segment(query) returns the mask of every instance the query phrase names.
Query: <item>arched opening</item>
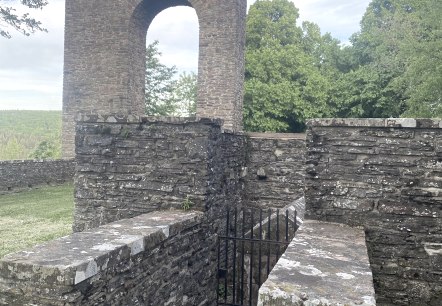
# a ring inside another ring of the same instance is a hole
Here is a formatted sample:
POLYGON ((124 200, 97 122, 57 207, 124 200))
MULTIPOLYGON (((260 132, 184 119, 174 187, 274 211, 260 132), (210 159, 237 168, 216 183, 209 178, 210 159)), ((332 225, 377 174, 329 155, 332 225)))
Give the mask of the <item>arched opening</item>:
POLYGON ((196 111, 197 79, 198 68, 199 28, 198 18, 195 10, 188 6, 178 6, 163 10, 154 18, 148 28, 146 39, 146 64, 145 87, 145 110, 147 115, 175 116, 190 117, 194 116, 196 111))

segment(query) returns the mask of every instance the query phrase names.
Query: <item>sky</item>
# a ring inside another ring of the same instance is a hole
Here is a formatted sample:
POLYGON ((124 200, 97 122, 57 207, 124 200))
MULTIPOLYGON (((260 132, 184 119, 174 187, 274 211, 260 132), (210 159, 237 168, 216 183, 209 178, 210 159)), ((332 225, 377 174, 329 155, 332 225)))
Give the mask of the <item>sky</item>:
MULTIPOLYGON (((63 53, 64 9, 65 0, 49 0, 49 4, 42 10, 29 10, 34 17, 42 22, 44 27, 48 29, 48 33, 39 32, 27 37, 10 29, 13 39, 7 39, 0 37, 0 109, 58 110, 62 108, 63 53)), ((147 36, 148 43, 159 39, 159 48, 162 55, 161 61, 168 66, 175 65, 180 72, 187 71, 197 71, 198 51, 198 23, 196 15, 193 9, 188 7, 176 7, 164 11, 155 18, 148 31, 147 36)), ((300 22, 307 20, 316 23, 320 26, 322 33, 330 32, 335 37, 345 44, 351 35, 359 30, 359 23, 368 5, 371 0, 291 0, 299 10, 300 22)), ((10 5, 11 1, 0 0, 0 5, 10 5)), ((248 5, 254 4, 255 0, 248 0, 248 5)), ((16 5, 17 9, 23 9, 23 5, 16 5)))

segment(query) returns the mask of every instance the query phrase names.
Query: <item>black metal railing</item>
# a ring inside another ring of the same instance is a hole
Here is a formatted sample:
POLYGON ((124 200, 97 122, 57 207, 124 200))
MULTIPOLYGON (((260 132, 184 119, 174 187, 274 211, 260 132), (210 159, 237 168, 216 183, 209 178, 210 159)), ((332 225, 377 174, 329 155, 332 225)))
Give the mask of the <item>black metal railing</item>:
POLYGON ((235 210, 231 212, 227 211, 225 233, 218 238, 218 271, 217 282, 218 286, 217 305, 235 306, 256 305, 259 288, 267 278, 272 268, 293 238, 297 228, 296 220, 297 216, 296 210, 286 210, 282 214, 279 209, 273 210, 269 209, 265 211, 261 209, 248 208, 241 211, 235 210))

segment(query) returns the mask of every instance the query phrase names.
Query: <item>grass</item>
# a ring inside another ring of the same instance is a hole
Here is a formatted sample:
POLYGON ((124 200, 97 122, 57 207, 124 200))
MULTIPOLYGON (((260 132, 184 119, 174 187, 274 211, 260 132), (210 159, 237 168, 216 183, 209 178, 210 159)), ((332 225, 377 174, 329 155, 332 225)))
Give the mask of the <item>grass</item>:
POLYGON ((66 184, 59 186, 46 186, 41 188, 19 193, 0 195, 0 258, 9 253, 27 249, 40 243, 70 234, 72 232, 73 212, 73 184, 66 184))

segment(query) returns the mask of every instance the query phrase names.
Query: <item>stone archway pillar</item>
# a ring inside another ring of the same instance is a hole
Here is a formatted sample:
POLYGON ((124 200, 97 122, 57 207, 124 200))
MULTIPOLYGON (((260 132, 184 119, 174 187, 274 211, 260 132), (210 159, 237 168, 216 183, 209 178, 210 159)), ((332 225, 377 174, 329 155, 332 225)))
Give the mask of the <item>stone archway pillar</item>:
POLYGON ((75 156, 75 118, 78 113, 119 114, 125 115, 129 114, 140 115, 144 114, 144 89, 145 67, 146 32, 150 23, 157 14, 168 7, 191 4, 197 12, 200 26, 200 37, 197 116, 224 119, 224 128, 238 131, 242 129, 242 109, 244 68, 245 23, 247 0, 68 0, 66 4, 63 100, 63 157, 71 157, 75 156))
POLYGON ((200 27, 200 39, 198 81, 198 92, 197 115, 201 117, 220 118, 224 119, 224 128, 236 131, 242 131, 242 121, 244 70, 245 24, 247 0, 191 0, 192 4, 197 10, 200 27))

